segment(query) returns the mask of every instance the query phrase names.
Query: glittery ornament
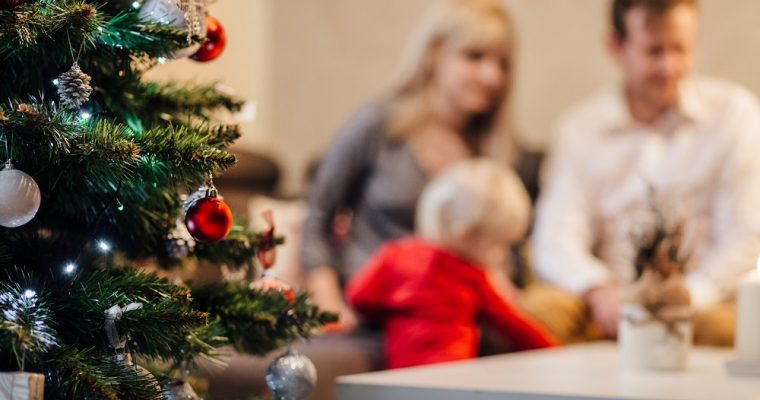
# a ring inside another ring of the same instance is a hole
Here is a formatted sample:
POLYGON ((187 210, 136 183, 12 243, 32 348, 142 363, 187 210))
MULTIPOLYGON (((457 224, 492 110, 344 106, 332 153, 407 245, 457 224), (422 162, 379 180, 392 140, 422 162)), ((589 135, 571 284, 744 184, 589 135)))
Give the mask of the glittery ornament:
POLYGON ((41 195, 39 187, 32 177, 14 167, 9 159, 5 164, 4 168, 0 172, 0 226, 14 228, 25 224, 34 218, 40 206, 41 200, 41 195))
POLYGON ((275 399, 280 400, 301 400, 306 398, 313 390, 317 381, 317 373, 314 364, 305 356, 290 348, 287 352, 275 359, 269 367, 266 376, 266 382, 275 399))
POLYGON ((58 91, 63 107, 73 110, 78 110, 83 104, 87 102, 93 90, 90 85, 91 77, 82 71, 76 61, 68 71, 61 74, 58 80, 58 91))

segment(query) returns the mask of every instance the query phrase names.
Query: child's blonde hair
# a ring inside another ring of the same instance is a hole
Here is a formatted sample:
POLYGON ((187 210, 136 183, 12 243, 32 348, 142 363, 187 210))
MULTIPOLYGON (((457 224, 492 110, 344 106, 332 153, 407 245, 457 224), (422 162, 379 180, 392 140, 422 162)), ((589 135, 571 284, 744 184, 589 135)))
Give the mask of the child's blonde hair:
POLYGON ((522 183, 515 173, 495 161, 481 158, 459 162, 443 172, 429 183, 424 190, 417 205, 416 229, 419 237, 446 247, 457 247, 465 235, 474 233, 487 235, 513 242, 525 235, 529 224, 531 209, 529 197, 522 183))

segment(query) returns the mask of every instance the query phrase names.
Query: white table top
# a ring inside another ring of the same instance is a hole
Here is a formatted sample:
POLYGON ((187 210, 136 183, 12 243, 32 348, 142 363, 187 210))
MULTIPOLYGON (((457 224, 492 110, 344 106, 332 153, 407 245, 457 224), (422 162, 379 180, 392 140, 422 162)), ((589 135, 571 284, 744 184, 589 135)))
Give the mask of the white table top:
POLYGON ((552 349, 509 354, 451 363, 385 371, 340 377, 337 381, 337 395, 339 400, 422 399, 450 400, 454 399, 501 400, 524 399, 534 400, 607 399, 651 399, 760 400, 760 378, 737 377, 728 375, 725 368, 725 361, 732 358, 732 352, 726 349, 694 348, 690 354, 688 367, 685 371, 669 372, 638 372, 624 371, 620 364, 617 345, 611 342, 600 342, 552 349))

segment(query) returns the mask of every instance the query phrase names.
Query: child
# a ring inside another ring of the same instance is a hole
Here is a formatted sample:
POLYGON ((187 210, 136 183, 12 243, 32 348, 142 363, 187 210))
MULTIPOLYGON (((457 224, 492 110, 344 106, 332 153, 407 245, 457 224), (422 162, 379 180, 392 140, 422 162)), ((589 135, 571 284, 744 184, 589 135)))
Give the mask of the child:
POLYGON ((490 324, 509 339, 519 350, 553 346, 559 342, 514 305, 507 303, 488 282, 482 265, 496 265, 505 260, 509 245, 524 235, 529 221, 530 206, 527 194, 517 176, 492 161, 477 159, 458 163, 432 180, 423 192, 417 207, 416 236, 385 244, 347 286, 347 299, 358 312, 369 319, 382 322, 385 335, 385 349, 388 369, 470 358, 477 356, 479 336, 476 322, 481 319, 490 324))

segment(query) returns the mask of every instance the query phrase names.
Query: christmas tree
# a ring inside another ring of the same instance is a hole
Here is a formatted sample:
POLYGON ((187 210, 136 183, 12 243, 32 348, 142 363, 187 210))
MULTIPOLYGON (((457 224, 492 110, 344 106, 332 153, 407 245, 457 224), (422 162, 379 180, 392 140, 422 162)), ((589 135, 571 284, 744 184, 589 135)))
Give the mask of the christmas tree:
POLYGON ((214 122, 219 110, 238 111, 243 101, 217 90, 214 85, 157 84, 142 80, 144 73, 158 63, 188 55, 201 62, 218 57, 226 39, 219 23, 208 15, 205 0, 0 0, 0 155, 7 161, 0 173, 0 366, 2 370, 40 373, 44 377, 45 399, 161 399, 167 384, 200 357, 216 358, 219 346, 230 345, 240 351, 261 355, 289 343, 336 317, 319 311, 303 293, 294 293, 282 285, 231 282, 188 285, 161 278, 159 274, 191 261, 250 268, 257 257, 268 267, 274 247, 284 241, 271 230, 257 232, 232 224, 230 211, 216 193, 211 179, 236 161, 225 148, 241 135, 236 127, 214 122), (148 271, 137 266, 146 264, 161 266, 148 271), (152 365, 150 372, 138 365, 152 365))

